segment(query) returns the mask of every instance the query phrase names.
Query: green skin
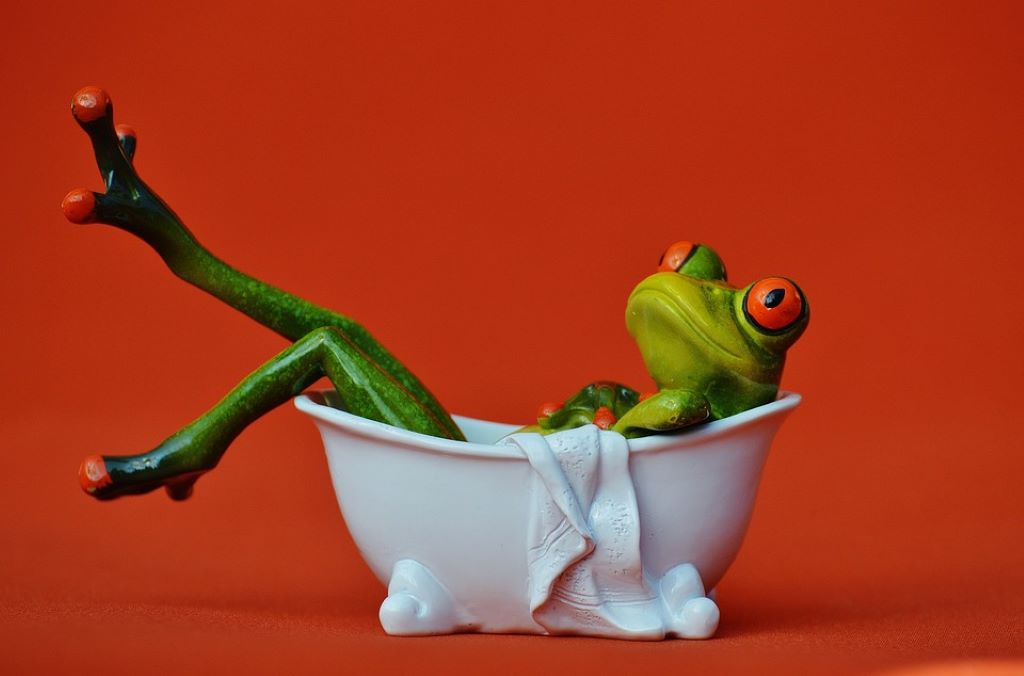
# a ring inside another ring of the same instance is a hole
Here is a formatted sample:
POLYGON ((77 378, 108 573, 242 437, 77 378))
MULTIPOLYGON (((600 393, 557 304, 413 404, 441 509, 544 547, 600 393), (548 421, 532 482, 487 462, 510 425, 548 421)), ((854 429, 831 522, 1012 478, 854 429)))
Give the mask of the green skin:
MULTIPOLYGON (((353 414, 431 436, 462 440, 463 434, 429 390, 358 323, 253 278, 225 264, 201 245, 172 211, 139 177, 133 166, 136 138, 115 132, 112 104, 106 98, 93 107, 78 94, 71 110, 89 136, 107 191, 102 194, 74 191, 65 201, 65 211, 74 222, 100 222, 126 230, 149 244, 177 276, 220 299, 294 343, 253 372, 207 412, 147 453, 129 456, 92 456, 83 463, 79 478, 85 491, 99 500, 144 493, 163 486, 173 499, 187 499, 197 478, 214 468, 232 441, 254 420, 295 396, 325 375, 336 388, 323 401, 353 414), (90 208, 75 212, 66 205, 75 198, 90 208)), ((660 391, 642 401, 635 390, 612 383, 593 383, 569 399, 561 408, 523 429, 547 433, 591 423, 602 406, 614 416, 613 429, 629 437, 676 430, 710 419, 719 418, 769 402, 775 398, 786 350, 807 324, 806 303, 801 318, 784 333, 771 335, 757 329, 745 316, 741 304, 745 290, 728 287, 720 258, 710 248, 698 244, 678 272, 660 272, 640 282, 629 299, 625 320, 660 391)))
POLYGON ((556 413, 540 417, 537 424, 523 429, 545 433, 570 428, 593 421, 596 407, 608 407, 615 419, 611 429, 629 437, 674 431, 698 423, 723 418, 775 400, 787 350, 802 334, 809 320, 809 309, 801 294, 801 315, 782 331, 766 331, 754 323, 743 310, 744 299, 753 284, 740 289, 727 285, 725 265, 709 246, 698 244, 677 272, 659 272, 644 279, 633 291, 627 303, 626 322, 659 391, 641 401, 636 391, 613 383, 595 383, 568 400, 556 413))

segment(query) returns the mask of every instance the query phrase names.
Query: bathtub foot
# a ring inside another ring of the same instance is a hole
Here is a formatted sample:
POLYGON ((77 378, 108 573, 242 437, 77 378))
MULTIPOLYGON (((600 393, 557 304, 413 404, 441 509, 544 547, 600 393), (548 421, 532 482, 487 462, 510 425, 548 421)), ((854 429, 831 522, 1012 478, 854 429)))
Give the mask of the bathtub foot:
POLYGON ((692 639, 707 639, 714 635, 720 619, 720 612, 714 600, 705 595, 705 589, 698 571, 691 563, 685 563, 672 568, 660 580, 660 590, 663 608, 665 615, 667 633, 683 638, 692 639))
POLYGON ((387 597, 380 607, 379 618, 384 631, 391 635, 424 635, 452 633, 463 629, 467 623, 462 622, 454 602, 446 589, 425 566, 412 559, 402 559, 395 564, 389 584, 387 597))

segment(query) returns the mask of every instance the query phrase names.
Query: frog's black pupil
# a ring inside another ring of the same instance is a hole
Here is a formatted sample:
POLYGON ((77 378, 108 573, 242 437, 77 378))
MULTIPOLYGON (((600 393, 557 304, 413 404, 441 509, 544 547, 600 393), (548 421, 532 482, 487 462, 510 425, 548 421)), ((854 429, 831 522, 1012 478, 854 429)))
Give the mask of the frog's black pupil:
POLYGON ((764 297, 764 306, 770 309, 774 308, 781 304, 785 296, 785 289, 773 289, 764 297))

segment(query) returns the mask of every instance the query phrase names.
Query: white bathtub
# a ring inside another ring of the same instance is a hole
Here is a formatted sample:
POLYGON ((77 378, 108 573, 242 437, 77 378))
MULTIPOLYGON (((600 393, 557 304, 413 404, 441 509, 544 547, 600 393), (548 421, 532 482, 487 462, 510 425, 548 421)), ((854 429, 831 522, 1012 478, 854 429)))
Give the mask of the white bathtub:
MULTIPOLYGON (((421 632, 393 620, 395 612, 424 613, 424 605, 444 606, 452 631, 547 633, 533 618, 527 600, 527 532, 532 468, 519 449, 494 443, 519 427, 455 416, 468 441, 452 441, 414 433, 355 416, 300 396, 296 400, 297 409, 313 417, 322 435, 339 505, 355 543, 377 577, 390 588, 390 596, 415 585, 421 567, 440 587, 420 590, 412 608, 397 608, 400 599, 385 600, 380 618, 388 633, 445 633, 429 623, 421 632)), ((655 581, 689 563, 698 573, 699 596, 714 589, 737 554, 749 522, 761 473, 772 439, 789 412, 801 402, 798 394, 782 392, 775 402, 680 433, 629 440, 629 467, 636 493, 641 532, 640 549, 644 570, 655 581)), ((719 620, 715 606, 712 633, 719 620)))

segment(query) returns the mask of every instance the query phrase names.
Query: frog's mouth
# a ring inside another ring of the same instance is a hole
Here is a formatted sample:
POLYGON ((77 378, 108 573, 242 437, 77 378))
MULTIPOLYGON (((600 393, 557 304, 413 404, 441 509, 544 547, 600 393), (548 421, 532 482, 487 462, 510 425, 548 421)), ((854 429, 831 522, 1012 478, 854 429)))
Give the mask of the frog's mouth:
POLYGON ((680 302, 679 297, 657 288, 641 286, 632 293, 627 303, 629 311, 628 324, 631 334, 637 337, 637 320, 646 312, 650 312, 650 306, 655 304, 659 309, 658 314, 670 316, 677 323, 682 325, 683 330, 676 332, 679 339, 686 340, 681 336, 691 336, 707 345, 713 350, 741 361, 744 357, 712 336, 701 324, 700 318, 687 304, 680 302))

